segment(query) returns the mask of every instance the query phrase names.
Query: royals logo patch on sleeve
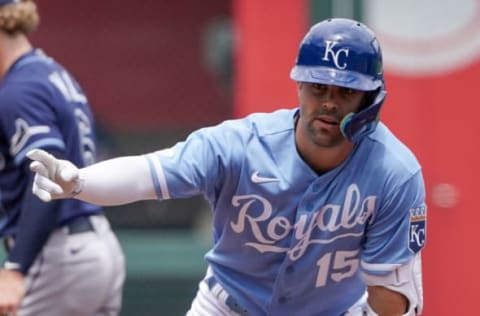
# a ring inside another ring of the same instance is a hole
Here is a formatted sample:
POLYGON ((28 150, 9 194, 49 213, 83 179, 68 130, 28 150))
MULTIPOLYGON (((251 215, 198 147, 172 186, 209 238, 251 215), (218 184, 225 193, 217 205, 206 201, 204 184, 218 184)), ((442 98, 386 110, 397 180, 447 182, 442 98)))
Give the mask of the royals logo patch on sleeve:
POLYGON ((426 239, 426 207, 427 206, 423 205, 418 207, 410 209, 409 241, 409 248, 413 253, 417 253, 419 251, 424 247, 426 239))

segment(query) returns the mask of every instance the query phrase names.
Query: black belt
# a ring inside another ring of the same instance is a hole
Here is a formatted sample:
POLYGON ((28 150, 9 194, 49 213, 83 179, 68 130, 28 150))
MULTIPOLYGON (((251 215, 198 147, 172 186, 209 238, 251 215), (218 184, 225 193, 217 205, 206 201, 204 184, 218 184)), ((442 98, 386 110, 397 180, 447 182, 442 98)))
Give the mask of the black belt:
POLYGON ((65 226, 67 229, 69 235, 71 235, 88 232, 92 232, 94 231, 94 227, 89 216, 80 216, 70 220, 65 226))
MULTIPOLYGON (((226 298, 225 304, 233 311, 242 316, 248 316, 248 312, 237 303, 237 302, 231 295, 227 293, 228 295, 227 300, 226 298)), ((216 276, 211 275, 213 276, 208 277, 206 281, 210 290, 217 284, 219 284, 215 277, 216 276)))

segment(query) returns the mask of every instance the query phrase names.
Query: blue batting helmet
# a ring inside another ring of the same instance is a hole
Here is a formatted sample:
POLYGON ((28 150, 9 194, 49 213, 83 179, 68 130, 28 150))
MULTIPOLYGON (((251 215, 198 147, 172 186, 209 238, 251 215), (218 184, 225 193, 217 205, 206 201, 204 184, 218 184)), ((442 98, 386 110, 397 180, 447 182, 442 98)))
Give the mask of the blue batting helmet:
POLYGON ((357 21, 341 18, 331 18, 315 24, 304 37, 301 43, 295 65, 291 71, 290 76, 295 81, 316 83, 340 86, 370 92, 368 104, 356 113, 351 113, 344 117, 341 123, 340 128, 344 136, 351 141, 356 141, 374 131, 379 119, 379 112, 386 96, 381 49, 374 33, 365 25, 357 21))

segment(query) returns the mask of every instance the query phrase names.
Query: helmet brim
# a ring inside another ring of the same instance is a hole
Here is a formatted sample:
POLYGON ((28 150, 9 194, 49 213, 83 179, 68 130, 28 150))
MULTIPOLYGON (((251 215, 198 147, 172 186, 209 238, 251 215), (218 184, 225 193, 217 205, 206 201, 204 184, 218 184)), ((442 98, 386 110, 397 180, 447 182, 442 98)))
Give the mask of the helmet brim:
POLYGON ((333 69, 329 67, 325 67, 319 66, 315 67, 307 66, 303 66, 295 65, 290 72, 290 78, 296 81, 301 82, 319 83, 322 84, 339 86, 364 91, 374 91, 382 86, 382 81, 360 73, 356 72, 337 69, 333 69))

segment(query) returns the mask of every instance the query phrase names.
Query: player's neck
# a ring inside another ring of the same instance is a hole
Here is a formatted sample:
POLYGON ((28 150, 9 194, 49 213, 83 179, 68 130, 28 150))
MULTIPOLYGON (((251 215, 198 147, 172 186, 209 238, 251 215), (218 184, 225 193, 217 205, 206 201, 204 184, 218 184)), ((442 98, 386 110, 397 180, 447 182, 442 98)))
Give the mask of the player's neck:
POLYGON ((11 66, 18 58, 32 49, 32 47, 27 37, 23 34, 9 35, 3 32, 0 32, 0 78, 3 78, 5 74, 11 66))
POLYGON ((348 158, 354 147, 353 143, 346 141, 335 146, 323 147, 317 145, 309 141, 305 138, 301 138, 296 135, 296 144, 297 150, 305 162, 315 171, 319 174, 322 174, 335 168, 348 158))
POLYGON ((322 148, 316 147, 306 155, 305 155, 304 159, 310 167, 314 170, 319 174, 322 174, 331 170, 339 166, 351 153, 354 145, 350 143, 346 143, 345 146, 340 146, 333 148, 322 148))

